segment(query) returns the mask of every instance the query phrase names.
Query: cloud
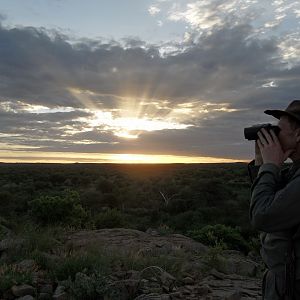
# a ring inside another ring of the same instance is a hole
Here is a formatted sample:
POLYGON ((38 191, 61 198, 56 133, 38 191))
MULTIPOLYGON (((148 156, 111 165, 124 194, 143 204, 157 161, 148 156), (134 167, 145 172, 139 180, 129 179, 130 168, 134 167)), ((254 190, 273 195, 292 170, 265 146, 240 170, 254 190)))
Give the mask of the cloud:
POLYGON ((160 11, 160 10, 157 6, 153 5, 151 5, 148 9, 149 14, 153 16, 158 14, 160 11))
POLYGON ((280 36, 288 32, 295 32, 298 25, 298 21, 300 8, 300 2, 289 0, 276 1, 260 0, 262 1, 254 0, 191 0, 187 1, 183 0, 177 0, 175 1, 169 1, 165 2, 155 1, 153 5, 159 8, 161 17, 169 21, 185 23, 189 31, 197 32, 198 34, 207 33, 211 33, 225 27, 234 27, 239 25, 248 24, 254 28, 253 35, 262 38, 273 36, 280 36))
MULTIPOLYGON (((163 154, 248 158, 251 154, 249 144, 243 140, 243 127, 268 120, 261 112, 267 108, 285 108, 290 100, 299 97, 300 90, 299 83, 300 71, 298 57, 298 35, 257 37, 255 26, 244 22, 228 26, 222 16, 212 12, 213 4, 235 14, 234 2, 214 1, 210 4, 202 1, 186 7, 190 10, 204 8, 197 24, 208 24, 205 18, 209 19, 214 30, 197 35, 192 31, 183 42, 152 45, 136 38, 127 38, 120 41, 98 41, 84 40, 72 42, 64 35, 34 28, 10 28, 0 27, 0 74, 0 135, 3 142, 11 147, 15 145, 34 151, 91 152, 163 154), (126 134, 137 138, 125 139, 126 134)), ((166 5, 170 2, 160 2, 166 5)))
POLYGON ((83 44, 71 44, 58 35, 51 39, 44 31, 31 28, 23 28, 7 30, 3 27, 0 31, 0 41, 5 46, 0 49, 1 59, 0 63, 1 73, 1 95, 3 99, 24 100, 29 103, 53 106, 66 106, 83 108, 88 99, 97 107, 114 105, 114 98, 127 96, 141 98, 170 99, 177 103, 187 96, 197 97, 202 96, 213 86, 215 90, 245 84, 247 78, 242 78, 235 73, 241 68, 249 75, 254 72, 264 72, 267 67, 261 65, 262 61, 269 64, 268 68, 272 68, 271 56, 276 54, 276 46, 273 40, 257 41, 247 39, 252 30, 250 26, 243 25, 230 29, 221 29, 211 36, 203 37, 201 43, 193 45, 181 50, 180 45, 172 44, 174 51, 171 55, 161 56, 159 47, 152 45, 144 45, 140 42, 127 41, 126 45, 112 43, 108 44, 101 44, 95 49, 83 44), (227 73, 226 78, 223 73, 227 73))

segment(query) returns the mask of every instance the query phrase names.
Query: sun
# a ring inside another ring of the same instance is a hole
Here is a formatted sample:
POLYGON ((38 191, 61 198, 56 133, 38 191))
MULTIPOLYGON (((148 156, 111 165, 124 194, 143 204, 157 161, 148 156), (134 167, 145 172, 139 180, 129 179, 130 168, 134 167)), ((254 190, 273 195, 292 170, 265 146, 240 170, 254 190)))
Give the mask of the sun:
POLYGON ((155 156, 139 154, 115 154, 115 159, 119 160, 120 162, 127 163, 155 163, 156 161, 156 160, 155 156))
POLYGON ((111 132, 116 136, 127 139, 136 139, 144 132, 148 132, 169 129, 185 129, 191 126, 190 124, 185 124, 184 120, 180 120, 174 117, 175 111, 167 107, 168 102, 170 101, 150 98, 146 94, 139 97, 125 96, 129 92, 124 92, 124 96, 109 95, 103 94, 97 94, 96 92, 72 87, 67 90, 72 94, 91 116, 87 118, 82 118, 79 120, 86 124, 86 131, 92 130, 96 128, 106 131, 111 132), (101 104, 101 100, 103 104, 109 99, 113 98, 116 103, 114 109, 108 108, 101 104), (160 110, 169 110, 167 114, 162 114, 160 110))
POLYGON ((191 126, 187 124, 181 124, 177 122, 170 120, 164 120, 160 117, 152 116, 130 116, 132 117, 125 116, 125 112, 121 112, 119 116, 117 116, 111 111, 106 111, 95 109, 93 109, 88 111, 91 113, 92 117, 88 118, 82 118, 81 121, 87 124, 86 126, 86 130, 90 130, 96 128, 112 132, 116 136, 123 138, 130 139, 136 139, 144 132, 149 132, 162 130, 169 129, 185 129, 191 126))

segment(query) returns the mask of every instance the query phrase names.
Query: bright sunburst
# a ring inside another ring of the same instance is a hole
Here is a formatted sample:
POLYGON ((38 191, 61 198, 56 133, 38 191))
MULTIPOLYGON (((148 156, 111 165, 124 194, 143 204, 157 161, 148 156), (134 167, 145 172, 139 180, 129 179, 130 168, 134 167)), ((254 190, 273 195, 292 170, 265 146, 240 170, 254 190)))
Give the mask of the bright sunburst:
MULTIPOLYGON (((68 90, 78 99, 93 116, 87 119, 82 118, 81 121, 87 123, 86 130, 101 128, 102 130, 111 131, 116 136, 129 139, 137 139, 141 133, 146 132, 168 129, 185 129, 192 126, 183 122, 178 122, 174 117, 174 113, 179 114, 181 113, 176 109, 170 109, 168 116, 163 119, 159 114, 159 111, 163 102, 156 101, 129 97, 118 97, 119 101, 118 107, 113 110, 107 110, 99 109, 95 103, 90 99, 98 97, 95 93, 90 91, 82 91, 78 89, 72 88, 68 90)), ((98 95, 99 98, 106 95, 98 95)))

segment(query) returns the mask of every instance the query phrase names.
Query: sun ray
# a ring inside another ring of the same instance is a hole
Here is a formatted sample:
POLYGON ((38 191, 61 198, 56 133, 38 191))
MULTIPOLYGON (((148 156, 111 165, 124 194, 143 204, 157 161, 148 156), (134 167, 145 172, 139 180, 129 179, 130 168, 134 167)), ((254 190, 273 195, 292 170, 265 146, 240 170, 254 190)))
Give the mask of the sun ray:
POLYGON ((82 90, 77 88, 71 87, 70 86, 67 90, 69 91, 74 98, 78 100, 78 102, 82 104, 84 107, 85 108, 92 110, 95 110, 100 108, 91 100, 91 96, 93 96, 96 94, 92 91, 88 90, 82 90))

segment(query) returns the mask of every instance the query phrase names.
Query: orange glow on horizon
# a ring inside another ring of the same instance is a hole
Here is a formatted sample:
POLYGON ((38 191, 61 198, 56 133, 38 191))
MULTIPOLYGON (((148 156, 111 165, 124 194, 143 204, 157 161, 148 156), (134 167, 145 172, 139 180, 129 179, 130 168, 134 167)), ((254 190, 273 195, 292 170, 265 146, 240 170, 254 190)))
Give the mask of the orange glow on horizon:
POLYGON ((0 161, 3 162, 14 163, 18 162, 20 163, 24 162, 31 163, 103 163, 124 163, 159 164, 164 163, 168 164, 175 163, 223 163, 246 162, 248 160, 227 159, 225 158, 205 157, 188 156, 166 155, 157 155, 135 154, 130 154, 126 153, 122 154, 96 153, 82 153, 60 152, 46 152, 22 151, 8 152, 0 151, 0 161))

